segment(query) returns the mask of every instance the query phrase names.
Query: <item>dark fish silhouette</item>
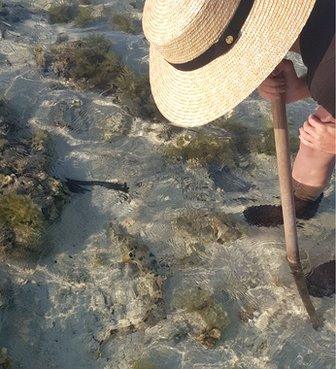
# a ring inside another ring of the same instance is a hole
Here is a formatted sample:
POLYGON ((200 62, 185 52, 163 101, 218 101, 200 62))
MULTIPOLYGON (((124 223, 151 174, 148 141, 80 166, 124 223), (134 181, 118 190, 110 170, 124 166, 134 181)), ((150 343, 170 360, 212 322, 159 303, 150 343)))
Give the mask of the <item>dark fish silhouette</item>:
POLYGON ((318 266, 309 273, 309 274, 305 276, 309 293, 311 296, 318 297, 331 297, 335 292, 335 260, 330 261, 318 266))
POLYGON ((129 193, 129 187, 128 187, 126 182, 122 184, 114 182, 98 181, 87 181, 71 179, 66 177, 64 183, 68 188, 70 192, 83 194, 86 192, 91 191, 85 187, 90 186, 99 186, 104 187, 111 190, 120 191, 124 193, 129 193))

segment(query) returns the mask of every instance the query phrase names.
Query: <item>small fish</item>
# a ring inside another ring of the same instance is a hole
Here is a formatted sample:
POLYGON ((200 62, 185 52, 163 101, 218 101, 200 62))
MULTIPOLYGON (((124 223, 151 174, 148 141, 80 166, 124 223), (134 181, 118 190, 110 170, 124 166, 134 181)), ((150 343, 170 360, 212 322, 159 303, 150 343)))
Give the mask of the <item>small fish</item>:
POLYGON ((114 182, 98 181, 87 181, 71 179, 66 177, 65 180, 65 184, 68 188, 70 192, 83 194, 86 192, 91 191, 85 187, 90 186, 98 186, 105 187, 105 188, 126 193, 129 193, 129 187, 128 187, 126 182, 122 184, 114 182))

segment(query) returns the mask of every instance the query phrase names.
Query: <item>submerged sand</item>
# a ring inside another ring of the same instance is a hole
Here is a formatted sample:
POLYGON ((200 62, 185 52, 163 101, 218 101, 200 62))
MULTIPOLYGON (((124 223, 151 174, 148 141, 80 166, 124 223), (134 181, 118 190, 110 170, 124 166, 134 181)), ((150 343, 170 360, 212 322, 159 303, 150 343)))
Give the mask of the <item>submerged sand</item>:
MULTIPOLYGON (((52 135, 58 158, 53 174, 60 178, 127 182, 130 188, 130 196, 98 186, 83 194, 73 194, 59 221, 52 226, 42 251, 37 259, 19 261, 3 258, 0 267, 1 296, 0 303, 0 347, 6 347, 14 369, 126 369, 130 368, 193 369, 304 369, 334 369, 334 298, 312 298, 313 302, 324 321, 324 328, 317 333, 310 325, 285 261, 283 231, 281 227, 270 229, 249 227, 244 221, 242 212, 247 206, 280 201, 275 157, 262 154, 253 156, 253 164, 236 170, 225 179, 229 190, 217 190, 205 167, 167 162, 160 147, 174 136, 167 124, 156 124, 132 118, 128 135, 116 135, 109 143, 104 140, 103 123, 107 118, 124 112, 111 98, 92 93, 76 91, 65 85, 54 90, 55 76, 43 76, 34 63, 31 52, 37 41, 53 43, 58 32, 64 32, 75 38, 98 29, 113 40, 118 50, 131 65, 143 66, 146 61, 147 47, 142 35, 133 36, 105 30, 103 23, 88 29, 79 29, 72 26, 51 26, 40 9, 32 7, 34 12, 23 22, 16 24, 12 34, 0 42, 0 90, 31 126, 47 129, 52 135), (215 236, 206 228, 203 240, 197 229, 176 227, 176 217, 196 214, 229 214, 239 229, 240 236, 219 243, 218 233, 229 232, 220 220, 214 220, 215 236), (209 319, 221 320, 220 335, 211 346, 211 338, 199 337, 209 325, 209 319), (205 306, 190 309, 190 301, 200 299, 199 294, 211 305, 211 310, 205 306), (131 261, 124 258, 132 249, 131 261)), ((334 258, 334 188, 330 185, 317 216, 312 220, 300 223, 299 236, 303 263, 307 271, 334 258)), ((269 111, 269 106, 254 93, 235 110, 234 114, 243 124, 257 126, 269 111)), ((307 100, 288 106, 291 131, 295 132, 315 105, 313 101, 307 100)), ((225 134, 225 127, 206 126, 202 131, 225 134)), ((114 1, 112 5, 131 11, 127 1, 114 1)), ((297 66, 302 72, 302 66, 297 59, 297 66)), ((33 4, 44 6, 43 1, 33 4)))

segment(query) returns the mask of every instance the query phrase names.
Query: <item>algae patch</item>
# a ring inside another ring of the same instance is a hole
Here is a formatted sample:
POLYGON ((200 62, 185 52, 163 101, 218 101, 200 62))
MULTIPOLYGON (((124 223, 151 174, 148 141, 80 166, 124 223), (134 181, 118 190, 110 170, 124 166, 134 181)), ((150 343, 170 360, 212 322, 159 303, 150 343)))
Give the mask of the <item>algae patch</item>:
POLYGON ((45 226, 43 216, 41 211, 28 196, 25 196, 13 194, 9 194, 0 196, 0 226, 1 224, 0 247, 5 248, 16 245, 26 249, 36 247, 40 242, 45 230, 45 226))
POLYGON ((33 132, 18 119, 17 115, 6 100, 0 100, 0 138, 2 142, 0 161, 0 242, 2 252, 17 252, 25 250, 36 250, 40 244, 46 231, 47 224, 57 219, 68 198, 67 192, 61 182, 53 178, 50 174, 55 157, 50 136, 47 131, 37 130, 33 132))
POLYGON ((214 295, 210 292, 205 290, 198 286, 185 290, 180 290, 175 293, 172 300, 172 304, 173 308, 183 311, 184 317, 191 329, 192 334, 197 341, 209 348, 213 348, 217 342, 221 339, 230 322, 227 313, 223 307, 222 304, 216 301, 214 295))
POLYGON ((12 367, 11 362, 12 362, 9 356, 6 348, 2 347, 1 349, 0 347, 0 369, 11 369, 12 367))
POLYGON ((190 240, 191 238, 195 238, 199 241, 204 243, 213 242, 224 243, 236 240, 242 237, 243 233, 243 229, 234 219, 231 215, 223 213, 211 212, 204 210, 198 210, 189 210, 184 212, 175 218, 172 223, 174 228, 178 231, 185 240, 190 240))
POLYGON ((105 95, 111 95, 115 97, 117 103, 119 103, 134 116, 151 120, 163 120, 162 116, 159 112, 155 104, 151 93, 148 75, 140 74, 130 69, 122 63, 120 58, 114 50, 111 42, 103 36, 98 34, 92 34, 77 41, 73 41, 57 43, 48 47, 41 45, 37 45, 34 51, 34 55, 36 63, 43 71, 50 71, 54 72, 56 76, 64 78, 80 90, 91 90, 99 92, 105 95))

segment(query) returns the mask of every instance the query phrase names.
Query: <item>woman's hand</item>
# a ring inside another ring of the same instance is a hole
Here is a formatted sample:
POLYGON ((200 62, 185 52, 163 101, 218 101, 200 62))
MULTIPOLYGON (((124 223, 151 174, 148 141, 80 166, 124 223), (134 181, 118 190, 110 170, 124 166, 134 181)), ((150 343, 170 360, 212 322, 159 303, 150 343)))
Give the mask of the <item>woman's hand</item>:
MULTIPOLYGON (((322 118, 315 115, 310 115, 304 125, 299 129, 300 133, 300 139, 303 144, 313 149, 325 152, 331 154, 335 155, 336 151, 335 148, 336 132, 335 119, 329 114, 324 114, 326 115, 322 118)), ((324 108, 320 107, 319 110, 323 109, 325 112, 324 108)))
POLYGON ((286 103, 290 103, 310 96, 305 76, 300 78, 297 75, 293 64, 291 60, 284 59, 277 67, 267 79, 260 85, 258 89, 260 96, 270 101, 272 101, 278 97, 279 95, 284 93, 286 96, 286 103))

